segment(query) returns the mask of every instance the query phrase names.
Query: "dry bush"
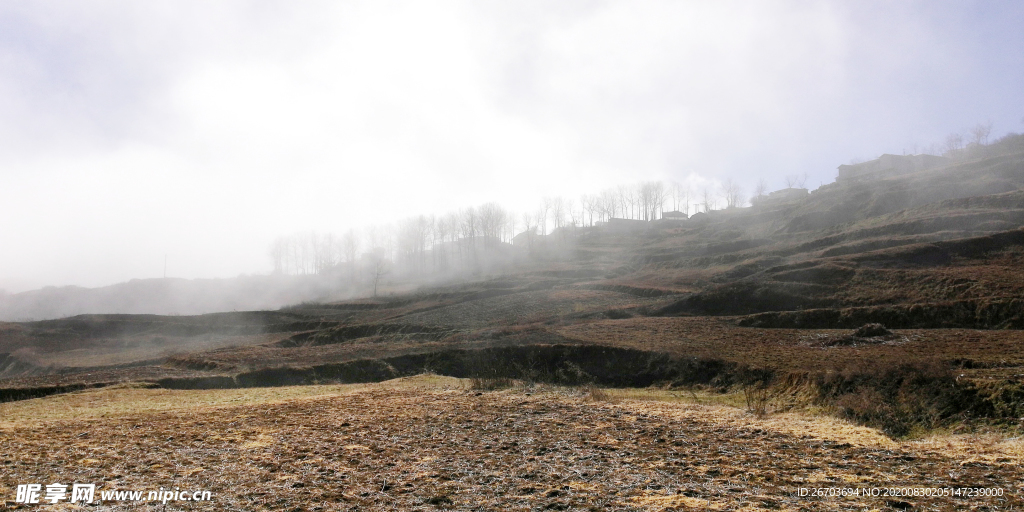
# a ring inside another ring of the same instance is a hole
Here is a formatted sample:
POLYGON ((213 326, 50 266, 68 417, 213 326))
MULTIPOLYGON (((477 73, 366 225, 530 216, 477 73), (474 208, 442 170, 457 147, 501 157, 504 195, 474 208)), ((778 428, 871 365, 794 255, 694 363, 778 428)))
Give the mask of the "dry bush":
POLYGON ((609 319, 623 319, 632 318, 633 314, 627 311, 620 309, 611 309, 605 312, 605 314, 609 319))
POLYGON ((742 391, 747 411, 759 417, 767 416, 781 392, 781 388, 775 386, 775 373, 768 369, 742 369, 740 377, 740 387, 742 391))
POLYGON ((895 364, 888 364, 872 361, 849 366, 841 371, 819 375, 817 384, 820 399, 829 405, 836 407, 840 415, 866 425, 878 428, 893 438, 906 437, 915 431, 934 429, 983 412, 977 394, 957 380, 948 366, 935 361, 895 364))
POLYGON ((470 380, 470 388, 474 390, 489 390, 507 389, 511 388, 515 385, 515 381, 508 377, 502 377, 495 376, 491 377, 472 377, 470 380))
POLYGON ((864 338, 871 337, 884 336, 892 334, 885 326, 879 323, 869 323, 862 326, 855 331, 854 336, 864 338))
POLYGON ((606 402, 611 401, 611 395, 604 389, 592 384, 588 384, 581 387, 585 397, 589 400, 606 402))
POLYGON ((742 389, 746 406, 746 410, 759 418, 767 416, 771 402, 773 397, 773 393, 770 387, 766 385, 744 385, 742 389))

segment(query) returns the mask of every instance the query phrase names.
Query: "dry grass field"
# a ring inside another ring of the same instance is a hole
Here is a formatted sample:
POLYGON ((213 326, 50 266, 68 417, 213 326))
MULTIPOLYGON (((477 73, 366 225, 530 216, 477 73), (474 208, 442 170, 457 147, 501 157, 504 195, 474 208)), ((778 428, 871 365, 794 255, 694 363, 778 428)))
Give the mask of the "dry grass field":
POLYGON ((578 289, 559 289, 511 294, 456 304, 400 317, 402 322, 419 324, 474 328, 506 324, 535 323, 568 316, 603 312, 609 310, 635 307, 654 302, 626 294, 606 291, 578 289))
MULTIPOLYGON (((0 405, 0 449, 3 467, 0 492, 11 509, 16 484, 33 482, 96 483, 99 489, 146 490, 167 487, 212 491, 212 502, 170 503, 158 510, 831 510, 1003 510, 1024 505, 1024 444, 1020 441, 981 436, 948 436, 897 443, 873 430, 830 418, 791 414, 757 418, 740 409, 712 402, 715 397, 653 390, 612 390, 523 386, 497 391, 474 391, 467 380, 422 376, 366 385, 315 386, 236 390, 177 391, 131 387, 88 391, 0 405), (801 498, 800 487, 982 487, 1003 489, 1003 498, 801 498)), ((134 510, 145 504, 105 502, 102 510, 134 510)), ((51 509, 74 509, 66 504, 51 509)))
POLYGON ((616 320, 602 320, 556 328, 555 332, 571 340, 613 346, 619 346, 694 356, 713 357, 760 367, 768 367, 788 371, 810 371, 832 368, 836 369, 863 362, 940 360, 945 362, 958 361, 973 361, 974 367, 959 370, 969 376, 994 376, 1024 377, 1024 336, 1017 330, 925 329, 896 329, 892 338, 841 346, 829 346, 829 341, 851 335, 850 329, 785 329, 743 328, 732 325, 725 319, 702 317, 669 317, 665 318, 635 318, 616 320))

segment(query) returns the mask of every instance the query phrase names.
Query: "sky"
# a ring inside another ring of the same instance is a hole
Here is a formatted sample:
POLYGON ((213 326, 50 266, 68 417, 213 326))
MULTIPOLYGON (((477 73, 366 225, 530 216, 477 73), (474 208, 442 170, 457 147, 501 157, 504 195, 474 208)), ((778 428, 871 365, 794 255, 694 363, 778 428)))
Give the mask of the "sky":
POLYGON ((699 188, 732 179, 750 191, 761 177, 774 189, 783 188, 786 175, 807 173, 809 189, 834 181, 837 165, 890 153, 915 153, 979 123, 992 122, 994 137, 1024 129, 1024 3, 1013 1, 523 1, 94 1, 43 1, 0 3, 0 288, 15 292, 43 286, 101 286, 143 277, 168 277, 205 278, 269 272, 268 246, 276 236, 305 231, 334 232, 495 201, 515 211, 533 211, 543 196, 573 196, 646 180, 679 181, 699 188))

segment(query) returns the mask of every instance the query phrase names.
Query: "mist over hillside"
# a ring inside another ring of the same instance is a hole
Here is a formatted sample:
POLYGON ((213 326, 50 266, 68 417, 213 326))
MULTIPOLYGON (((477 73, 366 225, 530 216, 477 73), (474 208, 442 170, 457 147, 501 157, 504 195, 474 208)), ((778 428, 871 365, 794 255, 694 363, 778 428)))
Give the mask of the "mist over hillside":
MULTIPOLYGON (((70 409, 69 401, 107 395, 116 402, 129 393, 259 396, 304 385, 375 383, 374 411, 397 398, 379 394, 387 385, 448 378, 441 406, 410 415, 411 406, 366 420, 370 428, 354 427, 352 396, 327 409, 307 400, 286 403, 291 421, 305 410, 322 411, 341 423, 324 434, 325 446, 337 447, 338 435, 384 431, 391 439, 438 419, 459 443, 480 442, 480 453, 523 457, 516 468, 549 454, 536 447, 519 453, 511 441, 495 451, 493 432, 508 432, 510 418, 551 418, 551 411, 573 404, 603 426, 619 415, 611 393, 658 393, 666 400, 657 407, 678 407, 680 399, 732 401, 733 419, 746 432, 710 442, 715 451, 759 431, 749 427, 764 418, 784 428, 805 414, 824 422, 823 412, 842 418, 843 429, 867 427, 906 446, 922 432, 995 432, 1018 439, 1024 423, 1024 150, 957 159, 895 154, 841 167, 837 181, 812 191, 793 187, 758 197, 753 205, 642 219, 613 218, 502 241, 500 237, 471 236, 428 246, 395 244, 418 250, 376 251, 317 269, 322 253, 301 254, 281 267, 318 270, 320 274, 255 276, 228 280, 141 280, 99 289, 48 289, 15 295, 25 309, 56 316, 91 307, 188 311, 263 308, 291 302, 277 311, 226 312, 197 315, 88 314, 33 322, 0 322, 0 402, 57 404, 42 413, 70 409), (458 418, 478 420, 482 400, 508 400, 493 431, 458 418), (523 407, 538 396, 554 397, 543 411, 525 414, 523 407), (467 414, 449 412, 455 400, 468 400, 467 414)), ((800 469, 789 469, 793 484, 758 483, 757 491, 790 500, 793 485, 805 485, 806 453, 828 453, 846 468, 859 449, 844 441, 825 451, 799 427, 799 435, 771 453, 799 453, 800 469)), ((1006 489, 1020 481, 1020 450, 1014 455, 973 465, 972 485, 1006 489)), ((918 454, 900 459, 930 475, 929 485, 961 486, 962 456, 940 462, 951 468, 940 472, 918 454)), ((721 420, 699 427, 666 428, 686 434, 676 445, 648 436, 649 445, 663 448, 654 461, 693 452, 694 431, 724 432, 721 420)), ((576 438, 581 412, 538 430, 558 437, 543 450, 576 438)), ((162 415, 152 425, 175 421, 159 438, 171 440, 195 422, 162 415)), ((230 423, 231 428, 267 420, 270 411, 243 406, 246 420, 230 423)), ((714 477, 734 500, 735 479, 715 470, 714 477)), ((616 463, 595 474, 616 474, 623 466, 616 463)), ((636 442, 612 450, 636 454, 636 442)), ((90 437, 109 409, 88 425, 90 437)), ((40 408, 21 413, 36 422, 40 408)), ((407 399, 422 404, 423 389, 407 399)), ((639 432, 635 419, 622 432, 639 432)), ((291 450, 293 441, 273 444, 291 450)))
POLYGON ((1024 113, 1024 1, 867 2, 827 0, 485 2, 477 1, 140 2, 134 1, 0 2, 0 457, 0 494, 5 509, 330 510, 602 510, 661 512, 681 510, 1024 510, 1024 113))
MULTIPOLYGON (((764 276, 771 267, 803 261, 801 254, 830 257, 994 234, 1023 226, 1019 202, 1024 179, 1020 174, 1024 136, 1011 134, 989 145, 974 144, 946 157, 885 155, 875 160, 840 167, 838 180, 812 191, 796 186, 772 192, 757 189, 749 207, 738 206, 741 192, 733 185, 714 192, 732 205, 719 210, 706 188, 700 192, 652 181, 574 200, 561 198, 545 199, 538 211, 520 217, 492 203, 438 217, 421 215, 393 225, 369 228, 361 240, 351 231, 341 236, 309 234, 278 238, 268 252, 274 274, 220 279, 140 279, 101 288, 51 287, 14 294, 0 294, 0 320, 17 321, 52 319, 84 314, 134 314, 193 315, 227 311, 270 310, 306 302, 329 302, 361 297, 374 297, 541 272, 566 273, 631 286, 638 284, 672 293, 702 290, 681 307, 701 313, 718 311, 716 304, 735 301, 734 296, 761 296, 762 305, 719 311, 744 314, 801 307, 878 303, 867 298, 832 300, 836 283, 764 276), (712 281, 724 285, 716 289, 679 277, 713 265, 743 263, 712 281), (696 207, 694 216, 675 210, 692 202, 696 207)), ((849 272, 848 262, 834 261, 816 267, 826 281, 849 272)))
POLYGON ((286 305, 316 300, 336 300, 348 297, 346 288, 324 276, 244 276, 222 279, 138 279, 105 287, 87 288, 74 286, 50 287, 13 294, 0 293, 0 320, 9 321, 43 320, 85 314, 136 314, 191 315, 225 311, 242 311, 276 309, 286 305))

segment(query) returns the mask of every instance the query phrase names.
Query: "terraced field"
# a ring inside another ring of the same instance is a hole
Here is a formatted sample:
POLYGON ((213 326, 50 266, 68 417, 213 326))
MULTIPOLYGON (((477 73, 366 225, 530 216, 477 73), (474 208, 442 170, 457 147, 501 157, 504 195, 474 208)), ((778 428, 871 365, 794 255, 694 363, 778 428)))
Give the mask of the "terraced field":
POLYGON ((604 313, 611 309, 626 309, 644 306, 656 306, 665 301, 646 299, 625 293, 575 288, 513 293, 484 299, 463 302, 426 311, 401 316, 399 320, 404 323, 448 326, 467 328, 536 323, 604 313))
POLYGON ((20 481, 93 481, 105 488, 208 487, 218 499, 183 508, 219 510, 877 510, 1006 510, 1021 507, 1021 435, 1024 421, 1024 153, 981 159, 879 180, 830 184, 791 200, 709 212, 681 222, 659 221, 624 230, 598 226, 564 230, 509 259, 509 266, 446 282, 394 283, 379 297, 291 306, 281 310, 188 316, 90 315, 36 322, 0 323, 0 402, 0 453, 4 453, 0 492, 9 495, 20 481), (844 499, 800 496, 800 487, 1001 488, 1002 498, 876 496, 844 499), (362 385, 426 372, 436 375, 382 385, 362 385))
POLYGON ((850 329, 768 329, 735 327, 725 320, 694 317, 643 318, 604 320, 556 328, 555 332, 572 340, 604 345, 646 349, 695 357, 712 357, 762 367, 774 368, 786 371, 812 371, 831 368, 839 369, 859 363, 869 364, 886 361, 921 361, 936 360, 951 364, 968 365, 960 372, 970 375, 987 374, 986 369, 1002 368, 1005 377, 1024 378, 1024 336, 1017 330, 917 329, 894 330, 894 335, 884 338, 853 341, 847 344, 835 342, 851 335, 850 329))

